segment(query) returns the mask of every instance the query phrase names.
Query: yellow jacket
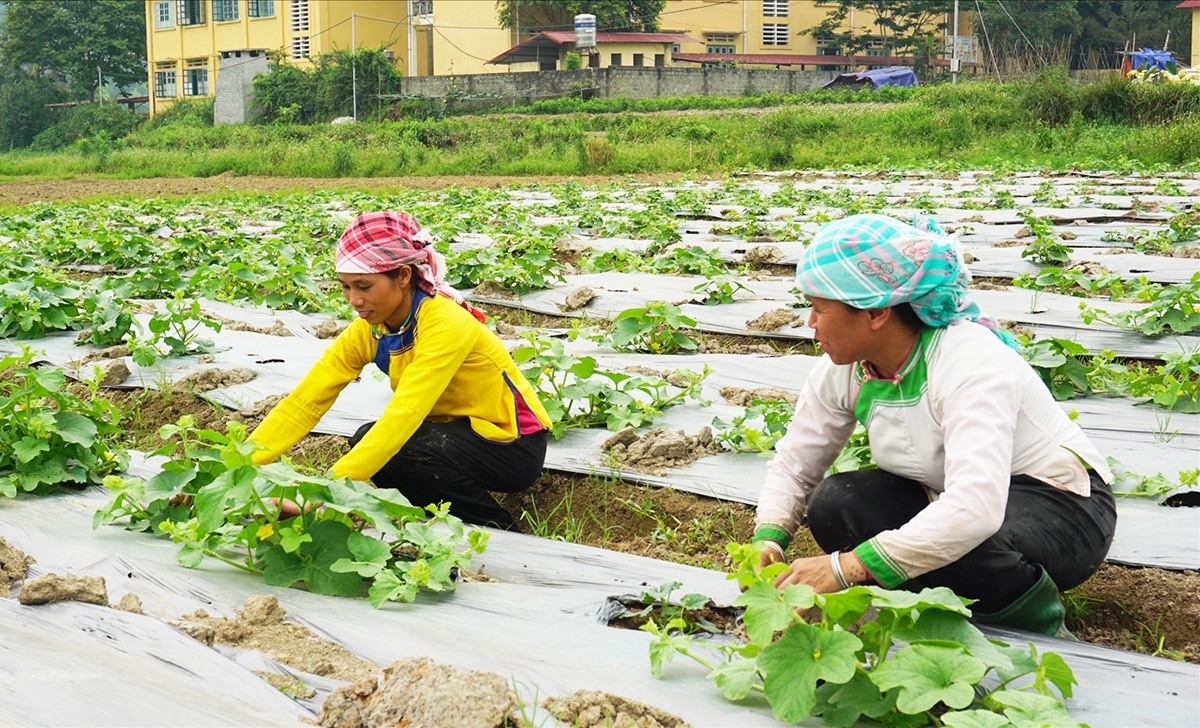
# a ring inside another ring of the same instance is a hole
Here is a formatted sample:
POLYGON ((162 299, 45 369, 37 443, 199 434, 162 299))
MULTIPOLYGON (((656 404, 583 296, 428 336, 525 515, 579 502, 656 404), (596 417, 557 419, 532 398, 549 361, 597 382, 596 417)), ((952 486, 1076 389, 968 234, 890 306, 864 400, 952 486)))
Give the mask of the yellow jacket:
POLYGON ((367 481, 402 448, 423 421, 468 417, 473 430, 485 439, 501 443, 515 441, 519 435, 517 396, 521 398, 545 429, 550 429, 550 417, 500 340, 463 308, 445 296, 417 293, 412 327, 387 337, 392 348, 388 353, 365 320, 356 319, 334 341, 297 387, 283 399, 250 436, 262 449, 253 456, 256 464, 271 462, 312 430, 346 385, 358 378, 365 367, 375 361, 388 373, 393 394, 382 415, 364 438, 330 468, 333 476, 367 481))

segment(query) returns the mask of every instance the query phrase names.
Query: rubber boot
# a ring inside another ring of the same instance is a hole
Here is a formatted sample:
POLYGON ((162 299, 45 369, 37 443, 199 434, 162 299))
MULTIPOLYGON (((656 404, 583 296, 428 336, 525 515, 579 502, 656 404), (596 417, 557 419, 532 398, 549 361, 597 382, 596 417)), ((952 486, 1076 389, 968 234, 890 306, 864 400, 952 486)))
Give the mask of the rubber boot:
POLYGON ((995 613, 974 612, 974 619, 983 624, 1017 629, 1070 639, 1075 639, 1064 626, 1065 608, 1061 600, 1059 590, 1054 582, 1043 568, 1039 579, 1032 587, 1007 607, 995 613))

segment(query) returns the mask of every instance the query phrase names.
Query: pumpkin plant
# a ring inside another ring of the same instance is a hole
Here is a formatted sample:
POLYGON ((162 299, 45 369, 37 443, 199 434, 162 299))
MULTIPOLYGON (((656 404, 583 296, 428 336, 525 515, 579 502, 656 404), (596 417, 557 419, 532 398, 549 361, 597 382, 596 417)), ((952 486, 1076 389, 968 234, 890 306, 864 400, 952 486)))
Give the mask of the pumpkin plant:
POLYGON ((468 567, 472 555, 485 550, 489 534, 480 530, 467 530, 461 520, 449 514, 447 504, 420 507, 410 504, 399 492, 349 480, 339 480, 300 472, 285 462, 256 467, 251 460, 257 446, 246 438, 245 425, 230 422, 226 433, 194 428, 194 419, 186 415, 176 424, 162 427, 159 435, 168 442, 152 454, 167 457, 160 472, 148 480, 113 476, 104 480, 114 499, 94 516, 93 527, 123 521, 126 528, 165 535, 180 546, 176 559, 185 567, 194 568, 207 556, 248 572, 261 574, 268 585, 288 587, 301 583, 314 593, 359 597, 365 589, 371 604, 378 608, 390 601, 412 602, 420 591, 453 591, 461 569, 468 567), (284 513, 280 504, 290 501, 300 507, 298 517, 284 513))
POLYGON ((969 621, 968 602, 942 586, 915 593, 862 585, 832 594, 818 594, 806 585, 791 585, 780 591, 774 585, 775 576, 787 567, 783 563, 757 570, 758 550, 753 544, 734 544, 728 547, 737 569, 732 575, 745 590, 733 604, 745 608, 746 641, 735 644, 709 642, 688 632, 685 619, 673 618, 661 627, 652 620, 641 627, 655 637, 650 644, 651 672, 658 678, 675 655, 683 655, 702 665, 727 700, 741 701, 753 691, 763 694, 776 717, 793 724, 817 714, 829 725, 849 727, 865 720, 904 726, 945 725, 957 728, 997 727, 1006 725, 1075 726, 1063 703, 1077 683, 1071 670, 1058 654, 1011 646, 988 638, 969 621), (805 620, 811 609, 820 616, 805 620))

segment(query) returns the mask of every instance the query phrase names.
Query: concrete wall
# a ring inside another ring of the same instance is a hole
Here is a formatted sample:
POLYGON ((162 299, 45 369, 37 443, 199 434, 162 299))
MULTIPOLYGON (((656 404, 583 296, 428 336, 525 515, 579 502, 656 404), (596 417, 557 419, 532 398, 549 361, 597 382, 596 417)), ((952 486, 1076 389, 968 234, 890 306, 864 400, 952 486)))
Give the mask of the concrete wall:
POLYGON ((255 76, 268 71, 268 61, 266 51, 261 49, 222 51, 220 55, 214 102, 214 124, 236 124, 248 122, 254 115, 252 108, 253 94, 253 80, 255 76))
POLYGON ((838 74, 831 71, 797 71, 766 69, 683 68, 646 68, 611 67, 570 71, 530 72, 420 77, 407 77, 402 80, 402 95, 439 98, 461 94, 470 99, 479 97, 479 102, 509 103, 578 94, 583 89, 593 89, 596 97, 624 97, 636 99, 698 95, 731 97, 769 93, 802 93, 819 87, 838 74))

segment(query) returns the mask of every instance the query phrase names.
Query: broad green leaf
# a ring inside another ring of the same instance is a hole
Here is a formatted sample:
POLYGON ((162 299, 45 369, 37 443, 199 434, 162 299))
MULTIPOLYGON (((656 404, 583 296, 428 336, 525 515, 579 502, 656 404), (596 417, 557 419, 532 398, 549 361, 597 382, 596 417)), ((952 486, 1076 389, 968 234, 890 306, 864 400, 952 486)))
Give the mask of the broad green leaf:
POLYGON ((1077 728, 1080 724, 1072 719, 1063 704, 1053 697, 1022 691, 1007 690, 994 693, 989 697, 1005 707, 1003 713, 1016 728, 1077 728))
POLYGON ((1078 684, 1071 669, 1059 654, 1051 652, 1042 654, 1041 666, 1045 679, 1057 688, 1064 699, 1071 698, 1073 694, 1073 686, 1078 684))
POLYGON ((813 711, 820 714, 826 724, 846 728, 856 725, 864 715, 870 718, 879 718, 893 709, 896 701, 896 691, 882 693, 865 672, 856 672, 853 678, 843 685, 826 683, 817 688, 818 707, 813 711))
POLYGON ((236 508, 247 505, 254 491, 254 486, 257 472, 254 466, 243 466, 222 473, 210 483, 199 490, 195 497, 196 512, 201 526, 205 531, 213 531, 227 521, 226 503, 232 500, 236 508))
POLYGON ((303 529, 303 523, 297 524, 296 522, 303 519, 293 519, 289 524, 278 528, 279 541, 279 545, 285 553, 293 554, 299 551, 302 544, 312 542, 312 536, 303 529))
POLYGON ((84 415, 73 412, 59 412, 54 414, 59 436, 63 441, 89 447, 94 443, 97 433, 97 424, 84 415))
POLYGON ((180 492, 184 486, 191 482, 196 477, 196 471, 193 466, 183 470, 165 470, 161 471, 145 483, 143 495, 146 500, 151 502, 157 500, 171 498, 180 492))
POLYGON ((1008 720, 1002 715, 985 710, 968 710, 964 711, 951 711, 942 715, 942 723, 953 728, 1004 728, 1010 725, 1008 720))
POLYGON ((940 702, 951 708, 962 708, 971 704, 974 698, 973 686, 982 679, 987 670, 986 666, 960 646, 948 646, 941 644, 917 644, 902 648, 873 670, 870 674, 872 681, 882 689, 900 688, 896 706, 903 712, 913 714, 926 712, 940 702))
POLYGON ((727 700, 739 701, 745 698, 749 693, 758 677, 756 660, 736 658, 718 665, 708 676, 721 691, 727 700))
POLYGON ((802 622, 791 625, 780 639, 764 649, 757 659, 759 669, 764 673, 764 693, 776 717, 787 722, 798 722, 808 716, 816 703, 815 690, 818 682, 845 683, 853 677, 858 666, 856 653, 863 643, 854 635, 843 631, 827 632, 802 622))
POLYGON ((12 444, 13 453, 16 457, 17 461, 21 463, 28 463, 33 461, 42 453, 50 451, 50 445, 48 440, 26 436, 12 444))
POLYGON ((873 597, 873 593, 867 586, 853 586, 849 590, 819 595, 816 602, 821 608, 825 618, 842 627, 847 627, 861 618, 871 604, 873 597))
POLYGON ((388 601, 411 602, 415 598, 419 590, 415 584, 401 581, 395 573, 388 568, 377 573, 368 591, 368 599, 373 607, 380 608, 388 601))
POLYGON ((914 643, 931 640, 949 641, 960 644, 972 655, 989 667, 994 667, 1000 670, 1011 670, 1013 666, 1010 658, 989 641, 981 631, 961 615, 950 612, 935 609, 923 612, 914 626, 897 628, 893 633, 894 638, 905 642, 914 643))
POLYGON ((352 556, 347 544, 351 530, 344 524, 334 521, 317 521, 307 527, 313 541, 303 544, 295 554, 288 554, 279 546, 272 546, 265 554, 264 579, 270 584, 280 586, 290 586, 298 581, 306 582, 311 592, 341 596, 355 596, 362 592, 363 579, 357 573, 336 573, 331 568, 332 564, 340 559, 352 556))
POLYGON ((199 566, 204 557, 203 551, 198 547, 192 544, 184 544, 179 550, 176 555, 177 562, 181 565, 187 568, 195 568, 199 566))
POLYGON ((756 644, 765 645, 770 643, 775 633, 784 629, 797 620, 796 609, 809 609, 815 602, 815 592, 806 585, 792 585, 781 591, 763 581, 752 585, 732 602, 736 606, 742 606, 746 608, 743 618, 749 638, 756 644))

